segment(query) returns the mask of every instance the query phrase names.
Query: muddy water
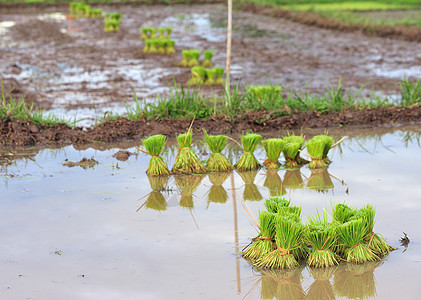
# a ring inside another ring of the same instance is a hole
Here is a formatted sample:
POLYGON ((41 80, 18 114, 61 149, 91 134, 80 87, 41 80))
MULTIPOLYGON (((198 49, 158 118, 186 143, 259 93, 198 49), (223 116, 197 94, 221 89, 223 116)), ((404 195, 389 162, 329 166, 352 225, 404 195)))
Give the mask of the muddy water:
MULTIPOLYGON (((98 145, 81 149, 71 146, 58 149, 25 149, 26 157, 1 166, 0 203, 1 235, 0 244, 0 298, 5 299, 242 299, 285 299, 316 298, 320 293, 325 300, 329 294, 342 299, 363 298, 390 299, 417 299, 421 290, 419 284, 421 252, 419 247, 421 219, 421 188, 419 183, 420 165, 417 159, 421 150, 419 127, 408 130, 363 136, 352 135, 330 153, 332 163, 327 172, 317 174, 304 167, 294 172, 283 170, 269 175, 262 170, 254 174, 236 173, 220 178, 205 176, 168 178, 167 182, 150 181, 145 174, 149 159, 142 154, 130 156, 125 162, 112 157, 119 149, 136 152, 133 144, 121 144, 108 147, 98 145), (303 267, 290 271, 270 273, 261 273, 251 268, 249 264, 236 254, 256 234, 238 199, 242 197, 255 215, 263 208, 263 198, 270 196, 275 186, 297 205, 302 205, 304 217, 326 208, 329 212, 331 203, 346 202, 358 208, 370 202, 376 207, 375 231, 383 234, 391 245, 398 248, 381 262, 359 266, 343 264, 337 268, 320 271, 303 267), (99 163, 89 168, 63 166, 64 162, 92 158, 99 163), (399 241, 405 231, 411 240, 408 248, 401 247, 399 241), (231 196, 235 185, 236 200, 231 196)), ((175 151, 172 147, 166 154, 169 165, 173 164, 175 151)), ((234 149, 226 154, 236 160, 240 151, 234 149)), ((194 149, 205 159, 204 148, 199 144, 194 149)), ((18 154, 17 150, 7 148, 6 154, 18 154)), ((264 158, 261 148, 256 153, 258 159, 264 158)))
MULTIPOLYGON (((134 92, 141 100, 152 101, 155 95, 168 91, 168 85, 172 85, 174 76, 180 76, 179 84, 186 83, 191 70, 177 67, 177 63, 182 59, 181 50, 189 48, 213 49, 215 54, 213 61, 218 66, 225 66, 226 9, 223 5, 167 6, 118 7, 123 15, 121 31, 117 33, 103 33, 103 19, 67 19, 68 9, 28 10, 0 12, 0 72, 7 86, 15 89, 14 98, 24 94, 42 108, 47 109, 61 116, 84 120, 78 124, 88 126, 107 112, 125 112, 124 102, 133 104, 134 92), (172 37, 176 42, 177 55, 172 56, 159 56, 143 55, 144 42, 139 39, 141 26, 170 26, 174 28, 172 37)), ((234 14, 234 25, 231 74, 232 84, 279 84, 290 89, 302 91, 306 86, 311 92, 322 93, 330 85, 335 86, 341 77, 345 88, 353 90, 367 84, 367 91, 375 91, 393 95, 398 94, 396 82, 406 76, 411 79, 420 78, 421 64, 418 44, 407 42, 363 36, 357 33, 347 34, 300 25, 290 21, 237 11, 234 14)), ((221 87, 206 91, 212 95, 222 93, 221 87)), ((105 12, 116 11, 115 7, 102 6, 105 12)))

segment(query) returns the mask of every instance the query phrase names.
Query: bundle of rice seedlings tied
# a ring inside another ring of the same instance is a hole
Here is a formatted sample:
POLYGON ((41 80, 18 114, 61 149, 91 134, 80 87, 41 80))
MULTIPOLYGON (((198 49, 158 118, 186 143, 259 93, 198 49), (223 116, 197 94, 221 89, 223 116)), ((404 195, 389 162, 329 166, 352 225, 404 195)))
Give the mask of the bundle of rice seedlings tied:
POLYGON ((77 15, 78 5, 79 7, 79 2, 70 2, 69 5, 70 16, 76 17, 75 16, 77 15))
POLYGON ((141 34, 140 39, 143 40, 147 41, 145 40, 149 39, 148 32, 149 32, 149 28, 147 27, 142 27, 140 28, 141 34))
POLYGON ((158 46, 159 40, 157 39, 150 39, 149 41, 148 39, 149 45, 149 49, 148 53, 158 53, 158 46))
MULTIPOLYGON (((339 203, 332 207, 332 222, 336 226, 349 222, 355 215, 357 212, 357 210, 351 207, 344 203, 339 203)), ((342 243, 338 243, 338 245, 334 248, 336 253, 341 256, 343 257, 345 252, 346 246, 342 243)))
POLYGON ((274 170, 279 169, 280 166, 279 159, 280 154, 283 150, 284 144, 285 146, 285 141, 282 139, 277 138, 273 138, 271 139, 263 140, 262 143, 266 153, 267 157, 263 164, 267 170, 274 170))
POLYGON ((332 300, 336 299, 334 290, 332 285, 329 280, 335 273, 339 267, 328 267, 326 268, 310 268, 310 272, 315 281, 311 285, 308 290, 306 299, 321 299, 332 300))
POLYGON ((307 183, 307 188, 318 191, 319 192, 325 192, 331 189, 333 189, 334 185, 329 174, 326 169, 312 169, 311 171, 311 175, 308 180, 307 183))
POLYGON ((308 161, 300 157, 300 153, 299 150, 301 150, 303 146, 304 140, 303 136, 289 135, 283 138, 285 142, 283 149, 284 156, 286 161, 285 166, 287 168, 288 168, 292 169, 297 168, 302 165, 308 163, 308 161))
POLYGON ((257 98, 260 102, 264 99, 270 100, 277 96, 281 93, 282 89, 282 86, 278 85, 256 85, 254 86, 248 86, 247 88, 247 92, 251 94, 251 96, 257 98))
POLYGON ((181 206, 190 208, 194 206, 193 198, 193 194, 199 186, 205 175, 201 174, 196 174, 192 175, 174 175, 174 176, 176 183, 180 190, 181 194, 181 198, 179 204, 181 206))
POLYGON ((360 209, 353 218, 359 218, 363 220, 366 225, 366 230, 365 234, 364 239, 368 246, 376 255, 381 256, 388 254, 391 247, 382 236, 378 234, 373 232, 375 220, 375 208, 371 205, 367 205, 360 209))
POLYGON ((364 220, 360 219, 356 219, 347 222, 338 226, 337 227, 337 232, 340 242, 345 246, 344 253, 344 259, 348 262, 360 264, 370 261, 376 261, 380 258, 369 248, 367 244, 364 240, 367 225, 365 224, 364 220))
POLYGON ((220 203, 224 203, 228 200, 228 196, 227 192, 223 186, 223 184, 230 174, 229 172, 213 172, 208 174, 208 177, 212 185, 209 190, 208 193, 208 204, 209 202, 220 203))
POLYGON ((206 73, 206 78, 205 85, 215 85, 215 74, 214 69, 205 69, 206 73))
POLYGON ((165 37, 166 28, 160 27, 157 29, 159 33, 159 38, 164 39, 162 38, 166 38, 165 37))
POLYGON ((173 40, 167 39, 165 53, 168 54, 174 54, 176 53, 175 48, 175 41, 173 40))
POLYGON ((235 166, 239 171, 255 170, 260 168, 261 166, 255 157, 253 153, 254 152, 262 137, 261 135, 252 133, 248 133, 241 136, 241 142, 244 148, 244 152, 235 166))
POLYGON ((188 82, 188 85, 192 86, 193 85, 199 85, 205 82, 206 78, 206 70, 205 68, 200 66, 196 66, 191 69, 191 73, 192 77, 188 82))
POLYGON ((160 211, 164 211, 167 207, 167 203, 164 196, 163 196, 161 192, 165 187, 168 181, 169 177, 169 175, 158 176, 154 176, 148 175, 149 182, 152 189, 152 191, 149 195, 147 200, 146 207, 149 208, 160 211))
POLYGON ((165 135, 157 134, 159 135, 154 135, 142 140, 142 142, 146 150, 146 152, 138 148, 137 149, 147 154, 151 155, 151 159, 148 167, 146 171, 147 175, 169 175, 170 172, 164 161, 163 157, 160 156, 165 146, 167 139, 165 135))
POLYGON ((274 239, 275 235, 275 227, 274 222, 275 214, 267 211, 259 211, 260 232, 257 237, 253 238, 252 242, 242 250, 242 255, 244 258, 252 261, 252 263, 256 260, 267 254, 275 249, 274 239))
POLYGON ((375 297, 377 295, 376 290, 376 282, 374 274, 375 269, 383 264, 382 260, 375 262, 366 262, 366 263, 357 265, 348 263, 340 266, 342 268, 334 274, 334 291, 338 297, 345 297, 349 299, 367 299, 375 297))
POLYGON ((333 143, 333 139, 327 135, 318 135, 307 141, 306 146, 309 153, 309 157, 311 158, 311 162, 309 164, 309 169, 322 169, 328 167, 327 159, 327 155, 333 143))
POLYGON ((243 198, 244 200, 255 201, 259 201, 263 199, 263 197, 259 191, 258 187, 254 183, 255 178, 257 174, 257 170, 249 170, 251 171, 238 172, 238 173, 244 182, 245 184, 243 194, 243 198))
POLYGON ((157 45, 158 45, 157 49, 157 53, 160 54, 165 54, 166 52, 166 50, 167 40, 160 38, 158 39, 157 40, 157 45))
POLYGON ((266 174, 265 180, 263 184, 263 186, 269 189, 269 192, 271 197, 280 196, 286 194, 286 189, 284 188, 282 180, 278 173, 278 171, 274 170, 269 170, 266 174))
POLYGON ((215 85, 224 85, 223 74, 224 76, 224 68, 218 67, 214 67, 216 68, 213 68, 214 73, 216 77, 215 81, 215 85))
POLYGON ((256 266, 261 268, 278 269, 290 269, 300 266, 292 252, 294 250, 298 249, 302 240, 303 232, 303 225, 299 223, 289 214, 275 214, 274 222, 275 226, 275 237, 276 249, 263 256, 256 261, 256 266))
POLYGON ((176 137, 180 147, 178 153, 175 159, 175 162, 172 168, 173 173, 191 174, 204 173, 206 169, 200 160, 190 147, 192 143, 192 133, 190 130, 186 133, 180 134, 176 137))
POLYGON ((166 27, 165 29, 165 33, 164 37, 168 39, 171 39, 171 36, 173 29, 172 27, 166 27))
POLYGON ((290 269, 272 270, 273 269, 266 270, 260 270, 262 277, 262 282, 261 299, 277 299, 281 300, 294 299, 305 299, 305 294, 301 282, 301 278, 302 268, 296 268, 291 270, 290 269))
POLYGON ((188 66, 191 67, 200 66, 199 58, 202 50, 192 49, 190 51, 190 59, 188 63, 188 66))
POLYGON ((326 213, 321 214, 317 213, 313 218, 308 218, 308 223, 305 232, 305 242, 312 247, 312 249, 307 260, 307 263, 310 267, 323 268, 331 267, 335 265, 339 264, 339 256, 334 252, 334 248, 337 243, 337 241, 334 224, 328 222, 326 213))
POLYGON ((289 207, 290 203, 290 200, 288 200, 285 198, 279 196, 273 197, 272 197, 265 199, 265 206, 268 212, 277 213, 281 211, 283 207, 289 207))
POLYGON ((149 53, 150 51, 150 47, 151 49, 152 44, 150 39, 146 39, 148 40, 145 40, 145 47, 143 48, 143 52, 145 53, 149 53))
POLYGON ((203 129, 204 135, 204 140, 209 149, 213 153, 209 157, 207 161, 206 166, 207 170, 215 172, 233 170, 234 166, 229 161, 221 152, 226 147, 227 137, 223 135, 208 135, 205 129, 203 129))
POLYGON ((182 50, 183 61, 182 59, 182 61, 178 63, 178 66, 184 67, 188 67, 188 64, 190 60, 190 50, 182 50))
POLYGON ((212 61, 211 61, 214 54, 215 53, 211 50, 205 50, 204 53, 204 60, 202 64, 203 67, 213 67, 213 65, 212 61))

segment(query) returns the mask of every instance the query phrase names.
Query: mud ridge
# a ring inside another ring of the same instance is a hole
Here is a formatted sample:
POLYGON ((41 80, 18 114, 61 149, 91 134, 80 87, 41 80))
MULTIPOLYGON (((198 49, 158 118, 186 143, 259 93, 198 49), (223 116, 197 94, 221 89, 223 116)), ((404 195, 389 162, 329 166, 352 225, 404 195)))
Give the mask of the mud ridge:
MULTIPOLYGON (((390 107, 357 111, 347 111, 339 113, 319 114, 315 112, 307 113, 297 113, 292 115, 269 118, 266 112, 249 113, 236 120, 230 120, 224 117, 219 117, 203 120, 195 120, 193 127, 194 132, 201 133, 203 128, 212 134, 223 134, 240 133, 250 130, 257 132, 272 132, 280 130, 287 130, 311 128, 320 128, 324 129, 356 125, 397 127, 403 125, 412 125, 421 124, 421 106, 406 107, 390 107)), ((147 120, 131 121, 121 117, 116 120, 104 122, 93 128, 78 127, 73 129, 63 124, 50 127, 38 126, 30 122, 6 120, 0 124, 0 144, 21 146, 55 144, 83 144, 95 142, 103 142, 107 143, 131 140, 139 140, 144 137, 156 134, 164 134, 170 136, 186 131, 192 120, 171 120, 155 121, 147 120)))
POLYGON ((275 17, 288 19, 301 24, 343 32, 360 32, 368 36, 372 36, 417 42, 421 42, 421 28, 416 26, 383 26, 375 25, 351 24, 323 17, 315 12, 297 12, 273 8, 274 7, 262 6, 251 3, 238 3, 236 8, 245 11, 275 17))

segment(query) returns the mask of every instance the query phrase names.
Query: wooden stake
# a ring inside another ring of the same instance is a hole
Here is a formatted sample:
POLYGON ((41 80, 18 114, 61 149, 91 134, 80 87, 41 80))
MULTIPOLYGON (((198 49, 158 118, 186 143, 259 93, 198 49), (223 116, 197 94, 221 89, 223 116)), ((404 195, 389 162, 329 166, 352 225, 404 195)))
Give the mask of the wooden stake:
POLYGON ((226 92, 230 93, 230 67, 231 51, 232 31, 232 0, 228 0, 228 19, 227 38, 227 49, 226 70, 226 84, 225 89, 226 87, 226 92))

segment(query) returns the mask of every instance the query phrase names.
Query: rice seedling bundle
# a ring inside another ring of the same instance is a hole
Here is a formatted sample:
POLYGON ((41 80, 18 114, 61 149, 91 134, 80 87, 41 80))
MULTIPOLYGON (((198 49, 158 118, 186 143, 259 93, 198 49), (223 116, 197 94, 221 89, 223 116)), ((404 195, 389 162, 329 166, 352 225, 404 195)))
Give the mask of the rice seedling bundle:
POLYGON ((221 152, 226 147, 227 137, 223 135, 208 135, 206 131, 203 129, 204 135, 204 140, 212 154, 208 158, 206 165, 207 170, 216 172, 223 171, 228 171, 234 169, 234 167, 229 161, 221 152))
POLYGON ((205 69, 206 71, 206 78, 205 85, 214 85, 215 83, 215 78, 214 80, 215 74, 214 69, 205 69))
POLYGON ((158 39, 153 38, 155 39, 150 39, 150 44, 148 53, 158 53, 158 41, 159 43, 158 39))
POLYGON ((202 174, 195 174, 193 175, 174 175, 174 176, 176 183, 180 190, 181 194, 181 198, 179 204, 180 206, 184 207, 188 207, 190 208, 194 206, 193 198, 193 194, 199 186, 201 182, 205 176, 202 174))
POLYGON ((337 269, 337 267, 331 267, 327 268, 310 268, 310 272, 315 281, 312 283, 307 292, 307 297, 305 298, 311 299, 315 299, 332 300, 336 299, 334 290, 332 285, 329 280, 333 275, 337 269))
POLYGON ((308 180, 307 184, 307 188, 322 192, 326 191, 330 189, 333 189, 334 185, 329 174, 326 169, 312 169, 311 171, 311 175, 308 180))
POLYGON ((175 48, 175 41, 173 40, 168 39, 167 42, 166 49, 165 53, 168 54, 174 54, 176 53, 175 48))
POLYGON ((179 135, 176 137, 180 147, 178 153, 175 159, 175 162, 172 168, 172 172, 175 173, 191 174, 204 173, 206 169, 200 160, 190 147, 192 142, 192 133, 191 131, 179 135))
POLYGON ((208 195, 208 200, 209 202, 220 203, 224 203, 228 200, 228 196, 227 192, 223 186, 222 184, 223 184, 230 174, 229 172, 213 172, 208 174, 209 179, 212 185, 209 190, 208 195))
POLYGON ((272 85, 266 86, 254 85, 256 86, 248 86, 247 88, 247 92, 249 93, 260 101, 265 98, 271 99, 272 98, 277 95, 281 93, 282 89, 282 86, 277 85, 273 86, 272 85))
POLYGON ((286 170, 284 177, 283 184, 285 188, 292 189, 300 189, 304 187, 304 183, 302 178, 301 173, 299 169, 296 169, 292 170, 286 170))
POLYGON ((146 173, 149 175, 169 175, 170 172, 163 159, 160 155, 161 155, 166 143, 167 138, 163 135, 160 134, 151 136, 146 139, 142 139, 142 142, 148 154, 152 156, 148 167, 146 173))
POLYGON ((295 221, 288 215, 275 214, 274 223, 276 232, 275 237, 276 249, 263 256, 256 261, 256 266, 261 268, 278 269, 288 269, 297 267, 299 264, 293 254, 292 251, 299 248, 303 233, 303 226, 295 221))
POLYGON ((327 214, 325 213, 321 215, 317 213, 313 218, 309 218, 308 221, 305 232, 305 242, 312 247, 312 249, 307 259, 307 263, 310 267, 321 268, 331 267, 335 265, 339 264, 339 256, 334 252, 334 248, 337 243, 336 233, 334 225, 327 222, 327 214))
POLYGON ((213 70, 216 77, 215 82, 216 85, 223 85, 224 83, 223 77, 224 73, 224 68, 219 67, 215 67, 213 70))
POLYGON ((313 169, 317 169, 326 168, 331 160, 328 160, 327 155, 333 143, 333 139, 327 135, 318 135, 309 140, 306 144, 307 149, 312 159, 309 164, 309 168, 313 169))
POLYGON ((201 51, 196 49, 191 49, 190 52, 190 59, 188 63, 188 66, 191 67, 200 66, 199 60, 198 60, 201 53, 201 51))
POLYGON ((92 18, 98 18, 102 16, 102 9, 91 9, 89 12, 89 16, 87 17, 92 18))
POLYGON ((143 50, 144 53, 149 53, 151 45, 151 40, 146 40, 145 42, 145 46, 143 50))
POLYGON ((149 208, 160 211, 166 210, 167 206, 167 204, 164 196, 162 195, 161 190, 163 190, 168 181, 169 175, 157 176, 152 176, 148 175, 149 182, 151 187, 153 191, 149 194, 146 205, 147 208, 149 208))
POLYGON ((303 146, 304 140, 302 136, 290 135, 287 136, 282 139, 286 142, 283 148, 283 151, 286 162, 285 165, 286 168, 290 168, 292 169, 297 168, 302 165, 308 163, 308 161, 300 157, 299 152, 299 150, 301 150, 303 146))
POLYGON ((273 138, 271 139, 263 140, 262 143, 266 153, 267 157, 263 164, 267 170, 272 170, 279 169, 280 166, 279 159, 280 154, 283 150, 284 144, 285 146, 285 141, 282 139, 277 138, 273 138))
POLYGON ((302 286, 301 281, 301 275, 302 269, 302 268, 274 270, 270 269, 266 270, 261 270, 262 276, 262 282, 261 299, 275 299, 282 300, 301 299, 305 299, 305 293, 302 286))
POLYGON ((166 28, 160 27, 157 29, 159 33, 159 38, 164 38, 165 34, 166 28))
POLYGON ((214 54, 212 50, 205 50, 204 53, 204 60, 202 64, 203 67, 213 67, 213 64, 211 60, 212 60, 214 54))
POLYGON ((76 17, 81 18, 85 16, 85 12, 88 8, 87 7, 88 5, 84 2, 79 2, 77 6, 76 4, 75 11, 76 17))
POLYGON ((362 219, 366 225, 366 229, 364 239, 368 246, 376 255, 381 256, 388 254, 390 247, 386 241, 382 236, 378 234, 373 232, 374 225, 375 221, 375 211, 373 205, 367 205, 360 209, 353 218, 355 219, 358 218, 362 219))
POLYGON ((168 27, 164 28, 167 30, 165 30, 166 34, 166 38, 169 39, 171 38, 171 36, 173 29, 172 27, 168 27))
POLYGON ((353 264, 347 263, 345 268, 344 268, 339 271, 335 272, 334 277, 334 281, 333 285, 336 295, 340 297, 345 297, 351 299, 367 299, 375 297, 377 295, 376 290, 376 283, 374 275, 374 270, 378 267, 384 263, 379 261, 377 262, 367 262, 363 264, 353 264))
POLYGON ((113 12, 115 13, 111 13, 110 18, 114 20, 121 21, 122 15, 122 14, 118 12, 113 12))
POLYGON ((255 201, 259 201, 263 199, 263 198, 257 187, 254 183, 255 178, 257 174, 257 170, 252 170, 248 171, 238 172, 238 173, 244 182, 245 184, 243 194, 243 198, 244 200, 255 201))
POLYGON ((141 29, 140 27, 141 34, 140 39, 142 39, 146 41, 149 37, 148 34, 149 30, 150 29, 146 27, 142 27, 141 29))
POLYGON ((104 19, 104 25, 105 23, 104 32, 120 31, 120 22, 119 20, 111 19, 104 19))
POLYGON ((188 65, 188 63, 190 59, 190 51, 188 50, 181 50, 183 58, 181 62, 178 63, 178 66, 185 67, 189 66, 188 65))
POLYGON ((157 53, 160 54, 165 54, 166 42, 166 40, 159 38, 160 39, 156 39, 157 43, 157 53))
POLYGON ((263 186, 269 189, 270 197, 282 196, 282 195, 286 194, 286 191, 283 185, 282 179, 280 177, 277 170, 268 170, 266 174, 265 180, 263 184, 263 186))
POLYGON ((252 133, 248 133, 241 136, 241 140, 244 150, 244 152, 235 166, 239 171, 255 170, 260 168, 261 166, 255 157, 253 153, 254 152, 262 137, 263 136, 256 134, 252 133))
POLYGON ((191 68, 191 73, 192 77, 188 82, 189 85, 198 85, 204 83, 206 79, 206 70, 204 67, 198 66, 196 66, 191 68))
POLYGON ((268 211, 274 213, 278 213, 282 207, 289 207, 290 203, 290 200, 288 200, 285 198, 278 196, 276 197, 272 197, 265 199, 265 206, 268 211))
POLYGON ((345 246, 344 255, 344 259, 348 262, 360 264, 370 261, 376 261, 380 259, 368 246, 365 242, 364 239, 365 234, 367 225, 365 224, 364 220, 360 219, 356 219, 347 222, 338 226, 337 227, 337 232, 340 242, 345 246))
POLYGON ((337 203, 333 209, 332 217, 333 221, 337 223, 337 224, 341 224, 345 223, 349 221, 354 217, 357 212, 357 210, 343 203, 339 203, 338 205, 337 203))
POLYGON ((275 229, 274 222, 275 214, 267 211, 259 211, 259 215, 260 231, 259 235, 253 239, 252 243, 243 250, 242 255, 245 258, 254 261, 258 259, 267 254, 275 249, 274 239, 275 235, 275 229))

